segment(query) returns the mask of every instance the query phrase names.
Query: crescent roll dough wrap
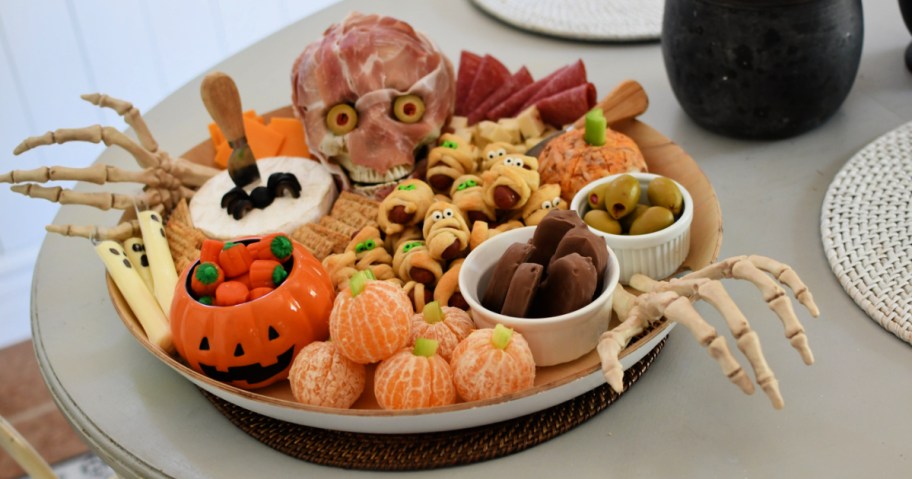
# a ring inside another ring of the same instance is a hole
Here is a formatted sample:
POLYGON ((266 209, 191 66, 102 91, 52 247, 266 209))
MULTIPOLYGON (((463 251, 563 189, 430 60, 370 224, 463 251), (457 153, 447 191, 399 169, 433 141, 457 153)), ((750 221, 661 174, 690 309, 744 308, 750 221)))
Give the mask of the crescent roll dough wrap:
POLYGON ((450 194, 453 203, 461 210, 469 226, 476 221, 492 222, 496 220, 496 210, 484 202, 484 195, 483 180, 477 175, 469 174, 471 175, 463 175, 457 178, 451 187, 450 194))
POLYGON ((353 251, 346 251, 342 253, 328 255, 322 261, 323 266, 326 270, 336 290, 340 291, 346 287, 349 279, 358 271, 355 267, 356 256, 353 251))
POLYGON ((392 267, 393 258, 385 248, 380 232, 376 227, 370 226, 366 226, 359 231, 353 238, 346 247, 346 252, 354 252, 356 260, 355 267, 358 271, 370 269, 377 280, 388 280, 396 277, 392 267))
POLYGON ((529 200, 522 209, 521 215, 523 222, 526 226, 533 226, 538 225, 548 212, 554 209, 562 209, 566 210, 569 206, 567 202, 561 199, 561 190, 560 185, 552 183, 540 185, 538 190, 533 193, 529 200))
POLYGON ((482 154, 480 159, 481 163, 481 170, 484 171, 489 169, 495 164, 501 162, 504 157, 508 154, 519 154, 523 151, 518 147, 510 143, 504 142, 493 142, 485 146, 482 150, 482 154))
POLYGON ((444 261, 453 259, 460 256, 468 250, 470 232, 461 212, 456 206, 451 203, 443 201, 437 201, 429 208, 424 220, 423 233, 428 250, 432 258, 444 261))
POLYGON ((416 240, 408 240, 400 243, 393 257, 393 268, 399 278, 405 282, 412 281, 416 281, 428 285, 434 285, 439 279, 443 273, 441 264, 432 258, 424 241, 416 240))
POLYGON ((489 170, 483 172, 482 177, 484 184, 484 202, 492 208, 508 210, 521 209, 529 199, 532 193, 538 189, 540 180, 538 172, 538 160, 534 157, 517 154, 509 154, 499 161, 493 164, 489 170), (497 189, 502 186, 508 188, 517 196, 512 205, 503 205, 496 195, 497 189))
POLYGON ((434 202, 434 193, 429 185, 421 180, 409 179, 399 183, 393 191, 380 203, 378 215, 378 223, 385 234, 389 235, 401 232, 408 226, 414 225, 422 221, 428 208, 434 202))
POLYGON ((442 275, 435 288, 433 296, 435 301, 444 306, 458 307, 462 309, 468 309, 466 302, 462 297, 458 282, 459 273, 464 262, 464 258, 460 258, 451 262, 448 270, 442 275))
POLYGON ((430 150, 427 163, 428 169, 426 175, 428 182, 435 190, 445 192, 449 190, 456 179, 462 175, 472 173, 476 170, 479 156, 478 149, 460 136, 453 134, 445 134, 440 137, 440 145, 430 150))

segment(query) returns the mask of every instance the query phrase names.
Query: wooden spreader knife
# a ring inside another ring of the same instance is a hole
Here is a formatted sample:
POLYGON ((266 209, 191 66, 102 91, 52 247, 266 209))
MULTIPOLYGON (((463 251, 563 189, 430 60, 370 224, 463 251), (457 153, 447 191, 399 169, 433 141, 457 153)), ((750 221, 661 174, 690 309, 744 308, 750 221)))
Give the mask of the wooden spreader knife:
POLYGON ((260 175, 254 155, 248 144, 245 133, 241 103, 238 89, 232 78, 221 72, 211 72, 204 77, 201 86, 201 94, 204 105, 215 123, 221 130, 232 149, 227 165, 229 175, 235 184, 240 187, 244 187, 259 180, 260 175))
MULTIPOLYGON (((633 80, 624 80, 592 108, 601 108, 608 126, 636 117, 645 112, 649 105, 648 97, 641 84, 633 80)), ((526 151, 526 155, 538 157, 550 141, 571 129, 577 129, 585 127, 585 114, 571 126, 548 135, 538 143, 526 151)))

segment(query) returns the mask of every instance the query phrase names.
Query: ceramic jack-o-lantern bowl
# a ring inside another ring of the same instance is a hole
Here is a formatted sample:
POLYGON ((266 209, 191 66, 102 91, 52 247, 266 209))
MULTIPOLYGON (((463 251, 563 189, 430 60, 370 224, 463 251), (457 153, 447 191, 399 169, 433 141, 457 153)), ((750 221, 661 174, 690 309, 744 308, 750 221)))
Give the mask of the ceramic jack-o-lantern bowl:
MULTIPOLYGON (((198 265, 198 261, 183 271, 174 295, 170 316, 173 339, 177 352, 192 369, 208 377, 244 389, 259 389, 286 378, 294 357, 305 346, 313 341, 324 340, 328 338, 328 320, 334 297, 332 283, 319 261, 297 243, 293 243, 292 256, 283 263, 288 276, 269 293, 251 300, 228 306, 206 305, 197 299, 191 290, 191 275, 198 265)), ((234 241, 245 245, 255 242, 260 238, 250 238, 234 241)))

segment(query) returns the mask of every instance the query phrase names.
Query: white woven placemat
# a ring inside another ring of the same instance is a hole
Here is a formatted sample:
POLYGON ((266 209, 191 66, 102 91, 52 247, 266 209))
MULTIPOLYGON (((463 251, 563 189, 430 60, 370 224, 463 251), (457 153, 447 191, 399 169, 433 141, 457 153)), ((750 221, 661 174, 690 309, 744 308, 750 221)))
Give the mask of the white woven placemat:
POLYGON ((593 41, 638 41, 655 40, 660 37, 665 0, 472 0, 479 8, 502 21, 518 28, 543 34, 565 38, 593 41))
POLYGON ((873 319, 906 342, 912 343, 912 121, 882 136, 855 154, 835 177, 826 194, 821 215, 821 231, 824 249, 833 271, 852 299, 873 319))

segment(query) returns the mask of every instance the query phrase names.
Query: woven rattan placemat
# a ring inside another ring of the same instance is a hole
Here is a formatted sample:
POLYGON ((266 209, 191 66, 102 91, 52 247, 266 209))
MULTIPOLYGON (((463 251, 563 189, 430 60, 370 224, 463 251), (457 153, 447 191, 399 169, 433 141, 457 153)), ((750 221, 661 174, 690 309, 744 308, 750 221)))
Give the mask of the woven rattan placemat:
MULTIPOLYGON (((612 404, 621 394, 616 393, 605 384, 575 398, 542 411, 499 423, 462 430, 435 433, 390 435, 354 433, 328 430, 294 424, 270 418, 239 407, 201 390, 207 399, 236 426, 259 441, 285 454, 313 463, 350 469, 383 470, 417 470, 469 464, 496 458, 524 450, 564 433, 589 419, 612 404)), ((645 373, 665 345, 667 337, 638 362, 627 370, 624 379, 626 392, 645 373)))
POLYGON ((622 42, 658 40, 661 34, 664 5, 665 0, 472 0, 480 9, 501 21, 520 29, 546 35, 577 40, 622 42))
POLYGON ((835 177, 826 194, 821 215, 821 231, 824 249, 833 271, 849 295, 871 318, 903 340, 912 343, 912 121, 882 136, 865 147, 852 157, 835 177))

